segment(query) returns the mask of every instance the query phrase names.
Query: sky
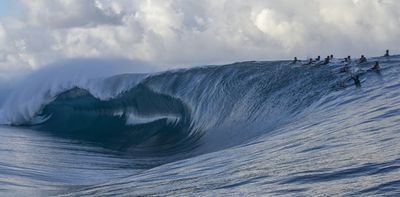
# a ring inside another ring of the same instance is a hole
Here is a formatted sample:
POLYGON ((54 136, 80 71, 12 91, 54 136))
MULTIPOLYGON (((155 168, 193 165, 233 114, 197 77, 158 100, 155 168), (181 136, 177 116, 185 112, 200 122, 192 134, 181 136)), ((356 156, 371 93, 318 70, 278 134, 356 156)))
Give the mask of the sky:
POLYGON ((17 14, 17 2, 14 0, 1 0, 0 3, 0 17, 8 16, 17 14))
POLYGON ((161 68, 191 67, 195 65, 218 64, 250 60, 266 60, 291 59, 295 56, 301 59, 332 54, 337 57, 366 55, 371 56, 382 55, 387 48, 393 53, 399 53, 400 17, 400 0, 394 0, 232 0, 60 0, 2 0, 0 4, 0 77, 29 72, 67 59, 84 58, 123 59, 143 62, 161 68))

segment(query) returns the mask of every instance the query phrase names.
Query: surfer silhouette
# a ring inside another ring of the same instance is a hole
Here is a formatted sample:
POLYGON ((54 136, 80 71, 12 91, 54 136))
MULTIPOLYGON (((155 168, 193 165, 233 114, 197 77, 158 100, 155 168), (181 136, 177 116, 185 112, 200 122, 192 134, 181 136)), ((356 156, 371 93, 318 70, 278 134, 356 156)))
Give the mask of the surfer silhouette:
POLYGON ((326 65, 330 63, 330 56, 328 56, 325 58, 324 65, 326 65))
POLYGON ((319 55, 316 59, 316 61, 321 61, 319 60, 321 59, 319 55))
POLYGON ((292 63, 294 64, 297 63, 298 60, 297 57, 294 57, 294 59, 292 63))
POLYGON ((351 57, 349 56, 347 57, 346 58, 345 56, 344 61, 341 62, 350 62, 351 61, 351 57))
POLYGON ((386 50, 386 52, 384 56, 385 57, 389 57, 390 55, 389 54, 389 50, 386 50))
POLYGON ((357 74, 356 76, 352 76, 351 79, 355 80, 354 81, 355 86, 357 87, 361 87, 361 83, 359 79, 359 77, 357 74))
POLYGON ((376 64, 370 69, 377 71, 381 69, 380 68, 379 62, 374 63, 376 64))
POLYGON ((313 59, 311 58, 310 58, 308 63, 305 65, 311 65, 313 63, 313 59))
POLYGON ((361 59, 360 57, 359 62, 360 64, 363 63, 367 62, 367 60, 365 56, 363 55, 361 55, 361 59))

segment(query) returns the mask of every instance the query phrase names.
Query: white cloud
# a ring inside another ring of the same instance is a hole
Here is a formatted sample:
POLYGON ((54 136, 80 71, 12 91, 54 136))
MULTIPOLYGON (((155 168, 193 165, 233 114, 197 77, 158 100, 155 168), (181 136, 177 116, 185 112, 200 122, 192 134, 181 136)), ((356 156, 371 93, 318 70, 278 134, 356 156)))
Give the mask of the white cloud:
POLYGON ((361 1, 337 0, 333 1, 327 0, 250 0, 246 1, 236 0, 202 0, 196 1, 174 0, 43 0, 19 0, 24 12, 22 16, 0 18, 0 71, 5 72, 17 72, 37 68, 60 59, 90 57, 136 59, 160 66, 170 67, 258 59, 274 59, 325 55, 333 53, 338 56, 363 54, 370 55, 380 55, 387 48, 396 50, 400 43, 398 39, 400 32, 400 2, 396 0, 365 0, 361 1))
POLYGON ((106 7, 99 1, 87 0, 89 1, 73 0, 58 0, 54 1, 48 0, 22 0, 22 4, 26 9, 28 13, 28 17, 26 18, 31 24, 41 26, 46 26, 50 28, 68 28, 84 26, 94 26, 106 24, 119 24, 121 19, 120 11, 119 14, 115 8, 116 7, 106 7))
POLYGON ((274 11, 269 9, 263 9, 260 13, 256 14, 254 20, 254 24, 258 29, 271 38, 276 40, 280 42, 286 48, 290 49, 295 46, 302 43, 303 39, 302 35, 304 31, 304 27, 301 24, 284 17, 280 15, 274 11))
POLYGON ((6 41, 7 38, 5 37, 7 36, 6 33, 6 32, 2 24, 0 22, 0 45, 4 45, 6 41))

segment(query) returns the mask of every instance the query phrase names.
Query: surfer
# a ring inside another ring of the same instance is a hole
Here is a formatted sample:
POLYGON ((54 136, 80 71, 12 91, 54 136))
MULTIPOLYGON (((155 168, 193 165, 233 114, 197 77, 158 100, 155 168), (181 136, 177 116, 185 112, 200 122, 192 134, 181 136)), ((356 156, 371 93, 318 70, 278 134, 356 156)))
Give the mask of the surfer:
POLYGON ((356 87, 361 87, 361 83, 359 79, 359 75, 355 75, 357 76, 353 76, 350 78, 354 80, 354 83, 356 87))
POLYGON ((341 62, 350 62, 351 61, 351 57, 349 56, 343 59, 345 60, 341 62))
POLYGON ((380 70, 380 66, 378 61, 376 62, 375 63, 375 64, 371 69, 375 71, 379 71, 380 70))
POLYGON ((389 50, 386 50, 386 52, 384 56, 385 57, 389 57, 390 55, 389 54, 389 50))
POLYGON ((367 62, 367 60, 365 56, 363 55, 361 55, 361 59, 360 57, 359 62, 360 64, 363 63, 367 62))
POLYGON ((330 57, 331 61, 333 59, 333 55, 331 53, 330 57))
POLYGON ((321 59, 319 55, 316 59, 316 61, 321 61, 319 60, 321 59))
POLYGON ((325 59, 324 64, 322 65, 326 65, 330 63, 330 56, 327 56, 325 59))
POLYGON ((295 64, 296 64, 298 60, 297 57, 294 57, 294 59, 292 63, 295 64))
POLYGON ((308 63, 305 65, 311 65, 313 63, 313 59, 311 58, 310 58, 308 63))

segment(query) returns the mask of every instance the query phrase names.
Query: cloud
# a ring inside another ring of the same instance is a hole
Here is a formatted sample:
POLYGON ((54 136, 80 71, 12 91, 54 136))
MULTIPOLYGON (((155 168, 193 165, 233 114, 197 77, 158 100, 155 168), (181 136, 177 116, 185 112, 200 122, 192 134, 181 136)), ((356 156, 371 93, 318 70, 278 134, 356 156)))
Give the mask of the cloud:
POLYGON ((69 28, 85 26, 95 26, 108 24, 113 25, 118 25, 121 21, 121 10, 116 10, 111 7, 105 7, 100 1, 96 1, 88 0, 90 1, 70 0, 58 0, 54 1, 48 0, 41 1, 37 0, 22 0, 22 5, 28 13, 26 18, 29 22, 31 24, 39 26, 45 26, 51 28, 69 28))
POLYGON ((263 9, 261 12, 257 13, 253 20, 256 27, 261 31, 272 39, 279 41, 282 45, 284 47, 288 49, 292 48, 292 47, 302 43, 303 39, 304 29, 303 25, 295 21, 290 20, 289 18, 281 15, 270 9, 263 9))
POLYGON ((398 37, 400 33, 400 2, 396 0, 337 0, 333 1, 325 0, 279 0, 251 0, 247 1, 233 0, 214 1, 210 0, 189 1, 179 0, 86 0, 20 0, 19 4, 24 11, 22 15, 0 18, 0 72, 8 73, 28 72, 61 59, 72 58, 123 58, 138 60, 162 67, 176 67, 203 64, 233 62, 231 61, 290 58, 296 56, 305 58, 333 53, 338 56, 366 54, 367 55, 380 55, 387 48, 396 50, 400 43, 398 37))
POLYGON ((2 24, 0 22, 0 45, 4 45, 6 41, 6 32, 2 24))

